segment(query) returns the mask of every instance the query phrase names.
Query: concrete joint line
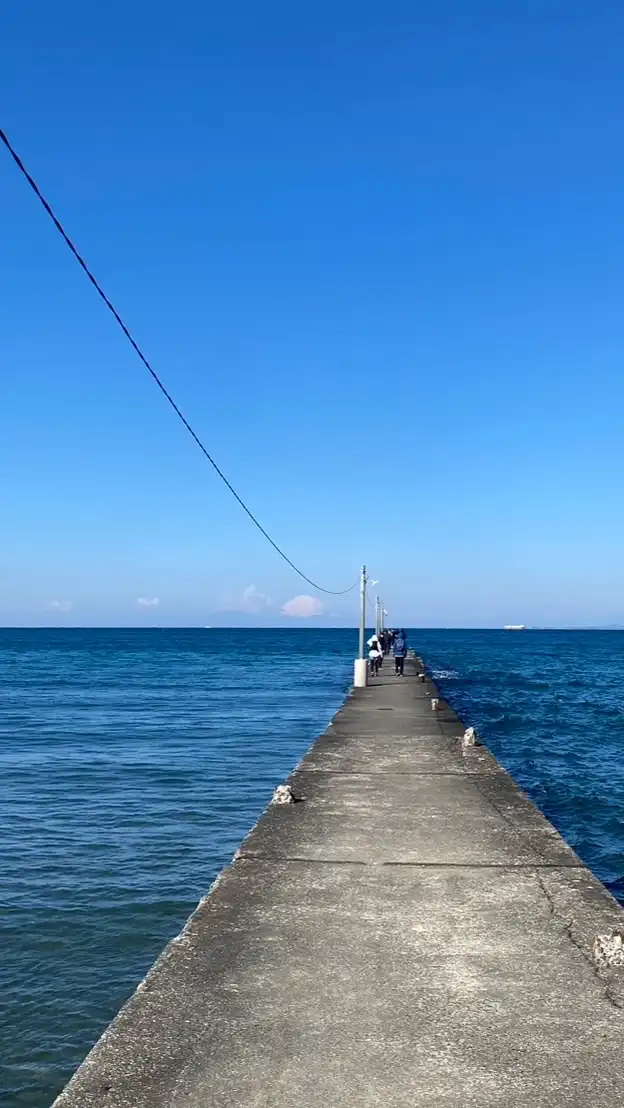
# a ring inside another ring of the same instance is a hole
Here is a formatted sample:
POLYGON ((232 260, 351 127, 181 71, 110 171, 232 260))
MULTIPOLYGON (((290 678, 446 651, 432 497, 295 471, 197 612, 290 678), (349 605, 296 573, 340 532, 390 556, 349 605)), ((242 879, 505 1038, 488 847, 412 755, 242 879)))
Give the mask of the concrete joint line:
POLYGON ((238 850, 233 857, 233 862, 246 862, 257 861, 275 864, 289 864, 340 866, 358 866, 372 869, 389 868, 455 870, 477 871, 482 870, 501 870, 509 872, 524 871, 531 873, 541 870, 581 870, 585 868, 581 862, 572 860, 568 863, 556 862, 528 863, 488 862, 414 862, 397 860, 376 862, 363 859, 342 859, 320 858, 292 855, 273 855, 248 850, 244 851, 238 850))
POLYGON ((365 771, 345 770, 308 766, 297 767, 297 772, 314 773, 335 776, 368 777, 372 778, 383 777, 399 777, 403 776, 426 777, 480 777, 487 778, 500 776, 496 771, 475 771, 469 772, 465 766, 458 764, 458 768, 454 770, 429 770, 378 770, 365 771))

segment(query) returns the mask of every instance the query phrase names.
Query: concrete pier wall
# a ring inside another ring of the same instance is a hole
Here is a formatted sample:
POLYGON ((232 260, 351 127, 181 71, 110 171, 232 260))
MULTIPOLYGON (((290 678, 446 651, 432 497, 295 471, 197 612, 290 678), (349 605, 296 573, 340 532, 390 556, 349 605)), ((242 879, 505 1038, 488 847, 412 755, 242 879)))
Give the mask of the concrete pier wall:
POLYGON ((387 661, 379 679, 353 693, 287 781, 301 803, 270 805, 177 938, 173 940, 57 1100, 55 1108, 347 1108, 465 1108, 469 1106, 619 1108, 624 1101, 624 966, 619 966, 617 933, 624 928, 624 912, 483 746, 461 746, 464 725, 444 702, 432 712, 433 682, 418 680, 419 662, 409 658, 404 679, 393 677, 387 661))

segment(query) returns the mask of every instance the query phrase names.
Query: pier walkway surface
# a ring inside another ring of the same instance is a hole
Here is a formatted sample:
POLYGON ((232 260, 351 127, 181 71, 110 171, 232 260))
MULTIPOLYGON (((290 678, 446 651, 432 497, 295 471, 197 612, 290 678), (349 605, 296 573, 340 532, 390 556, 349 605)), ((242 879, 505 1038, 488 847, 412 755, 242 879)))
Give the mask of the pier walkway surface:
POLYGON ((56 1108, 399 1108, 504 1108, 620 1108, 624 1101, 624 968, 597 965, 593 955, 594 939, 624 926, 622 910, 483 746, 461 749, 462 723, 444 702, 433 712, 434 684, 417 680, 418 663, 409 658, 404 679, 393 677, 389 660, 370 688, 355 690, 288 780, 302 803, 270 806, 179 935, 169 946, 58 1099, 56 1108))

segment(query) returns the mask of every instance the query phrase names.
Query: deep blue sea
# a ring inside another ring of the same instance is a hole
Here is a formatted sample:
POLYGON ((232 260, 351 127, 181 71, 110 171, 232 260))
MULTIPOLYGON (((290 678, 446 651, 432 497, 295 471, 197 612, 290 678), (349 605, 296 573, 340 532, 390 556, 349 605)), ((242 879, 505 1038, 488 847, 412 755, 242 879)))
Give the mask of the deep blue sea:
MULTIPOLYGON (((0 1102, 7 1108, 46 1108, 167 941, 174 935, 261 812, 271 793, 336 711, 350 683, 356 633, 331 630, 203 630, 0 630, 0 1102)), ((523 632, 413 631, 409 642, 422 654, 445 695, 467 722, 476 725, 485 741, 600 878, 624 901, 624 632, 523 632)))

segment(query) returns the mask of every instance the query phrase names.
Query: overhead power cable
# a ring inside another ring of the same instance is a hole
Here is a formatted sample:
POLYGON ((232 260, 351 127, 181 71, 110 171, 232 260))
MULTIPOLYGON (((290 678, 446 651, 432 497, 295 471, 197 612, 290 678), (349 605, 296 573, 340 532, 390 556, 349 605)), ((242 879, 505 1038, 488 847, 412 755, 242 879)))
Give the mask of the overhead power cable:
POLYGON ((345 595, 353 590, 359 583, 359 578, 349 588, 341 590, 332 590, 320 586, 305 574, 287 555, 268 533, 235 489, 190 424, 135 340, 115 307, 80 254, 38 186, 9 140, 5 132, 0 128, 0 138, 21 173, 29 184, 71 252, 106 306, 150 375, 194 441, 226 487, 255 526, 283 560, 294 570, 297 575, 318 591, 330 595, 345 595))

